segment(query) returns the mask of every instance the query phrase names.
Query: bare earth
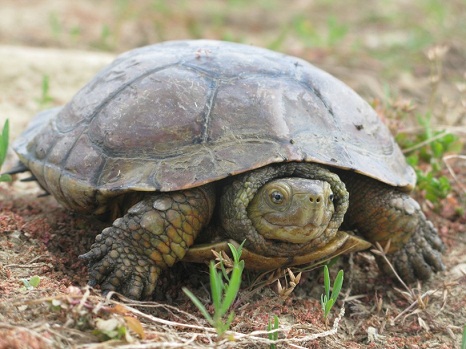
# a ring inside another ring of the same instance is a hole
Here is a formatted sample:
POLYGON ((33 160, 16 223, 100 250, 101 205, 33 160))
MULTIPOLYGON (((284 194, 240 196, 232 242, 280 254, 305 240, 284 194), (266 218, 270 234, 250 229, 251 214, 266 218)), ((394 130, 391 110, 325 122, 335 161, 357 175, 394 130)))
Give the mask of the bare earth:
MULTIPOLYGON (((466 159, 458 157, 450 162, 457 179, 450 177, 453 190, 436 208, 423 198, 423 193, 415 193, 428 217, 433 221, 446 245, 444 259, 446 270, 419 286, 412 285, 412 296, 398 283, 380 274, 371 252, 365 252, 343 258, 331 269, 334 276, 340 267, 346 273, 341 299, 332 312, 329 327, 322 319, 320 296, 323 288, 322 275, 317 271, 308 272, 287 299, 277 296, 277 282, 266 283, 270 275, 263 276, 247 273, 234 309, 236 314, 230 337, 219 339, 195 307, 181 291, 181 286, 194 290, 211 311, 207 267, 181 264, 164 274, 152 302, 115 301, 102 298, 98 291, 87 289, 87 267, 77 256, 88 249, 104 224, 92 218, 79 216, 65 210, 51 197, 38 197, 43 191, 33 182, 0 183, 0 348, 158 348, 167 347, 270 348, 264 329, 274 313, 279 316, 279 348, 460 348, 462 328, 466 325, 466 159), (35 274, 41 278, 38 287, 26 289, 21 279, 30 280, 35 274), (127 336, 114 336, 104 332, 109 329, 126 328, 127 336), (346 311, 332 333, 332 325, 342 308, 346 311)), ((103 10, 111 4, 105 1, 93 10, 92 1, 84 1, 78 6, 59 1, 39 1, 32 7, 25 1, 6 1, 5 12, 0 18, 0 126, 8 118, 10 122, 10 140, 14 139, 26 126, 31 117, 41 109, 66 103, 100 68, 111 62, 117 52, 161 39, 145 28, 148 18, 136 23, 125 17, 120 23, 118 40, 107 41, 111 53, 92 50, 95 46, 70 41, 71 24, 56 36, 33 29, 50 25, 50 14, 69 17, 69 23, 88 23, 79 34, 98 42, 101 28, 92 25, 113 18, 103 10), (51 85, 45 101, 41 88, 46 75, 51 85), (129 29, 142 34, 138 38, 125 34, 129 29), (15 22, 19 28, 10 34, 15 22)), ((370 101, 387 102, 386 90, 378 75, 384 66, 366 57, 366 62, 344 62, 338 50, 332 58, 331 50, 303 48, 296 40, 288 38, 282 50, 312 60, 350 85, 370 101)), ((454 42, 446 57, 445 76, 438 85, 440 97, 432 111, 447 110, 437 122, 457 134, 464 143, 466 139, 466 97, 458 84, 466 82, 466 47, 454 42)), ((401 97, 427 102, 432 84, 426 57, 417 74, 393 73, 392 81, 401 97)), ((244 29, 249 42, 260 45, 275 38, 270 31, 259 34, 255 17, 245 10, 243 20, 249 25, 244 29)), ((164 39, 189 37, 193 34, 183 26, 170 33, 165 29, 164 39)), ((190 16, 172 11, 165 16, 176 21, 187 22, 190 16)), ((12 167, 17 160, 11 149, 2 170, 12 167)), ((379 105, 380 113, 391 128, 390 109, 379 105)), ((205 24, 205 36, 215 37, 215 28, 205 24)), ((262 25, 267 28, 280 23, 268 18, 262 25)), ((235 26, 234 12, 224 26, 235 26)), ((136 1, 134 11, 143 11, 142 1, 136 1)), ((192 18, 203 18, 201 13, 193 9, 192 18)), ((407 125, 416 127, 415 120, 406 120, 407 125)), ((291 279, 281 277, 282 285, 291 279)), ((158 19, 168 28, 167 20, 158 19)), ((284 10, 283 19, 291 15, 284 10)))

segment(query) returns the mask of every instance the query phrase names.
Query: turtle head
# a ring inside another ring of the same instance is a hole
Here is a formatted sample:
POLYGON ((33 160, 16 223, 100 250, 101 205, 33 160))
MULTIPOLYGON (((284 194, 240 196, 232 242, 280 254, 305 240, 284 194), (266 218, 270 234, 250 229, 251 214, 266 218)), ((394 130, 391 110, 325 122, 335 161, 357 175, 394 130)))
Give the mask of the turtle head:
POLYGON ((302 178, 279 178, 265 184, 259 189, 247 208, 248 215, 258 233, 267 239, 293 243, 307 243, 322 235, 329 225, 335 210, 333 202, 334 195, 328 181, 302 178))
POLYGON ((349 195, 344 183, 337 174, 318 164, 312 163, 298 163, 290 162, 266 166, 240 175, 226 186, 220 200, 220 222, 222 226, 222 231, 225 236, 239 242, 246 240, 245 246, 256 253, 266 256, 279 256, 288 257, 298 255, 304 256, 327 247, 336 249, 335 238, 343 222, 349 203, 349 195))

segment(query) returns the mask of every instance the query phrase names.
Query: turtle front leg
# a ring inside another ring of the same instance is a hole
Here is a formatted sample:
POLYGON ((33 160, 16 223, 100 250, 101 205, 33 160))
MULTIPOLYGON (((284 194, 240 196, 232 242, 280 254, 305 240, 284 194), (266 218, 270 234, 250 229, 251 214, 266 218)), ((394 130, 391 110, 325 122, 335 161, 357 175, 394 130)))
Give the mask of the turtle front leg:
MULTIPOLYGON (((407 194, 381 183, 368 179, 361 180, 354 179, 349 181, 350 203, 347 218, 352 228, 356 228, 366 239, 373 243, 378 242, 383 246, 391 242, 388 256, 399 275, 407 282, 412 282, 418 279, 423 280, 429 278, 433 272, 444 270, 441 254, 444 245, 432 223, 426 219, 418 203, 407 194)), ((386 263, 379 263, 385 272, 391 273, 386 263)))
POLYGON ((140 299, 150 296, 155 288, 156 282, 162 270, 171 266, 183 258, 187 250, 193 243, 199 233, 209 222, 213 211, 215 196, 210 185, 197 188, 170 193, 149 194, 136 204, 130 208, 124 216, 115 220, 112 226, 105 229, 97 237, 90 251, 79 257, 89 261, 89 285, 94 286, 99 284, 104 294, 114 290, 134 299, 140 299))

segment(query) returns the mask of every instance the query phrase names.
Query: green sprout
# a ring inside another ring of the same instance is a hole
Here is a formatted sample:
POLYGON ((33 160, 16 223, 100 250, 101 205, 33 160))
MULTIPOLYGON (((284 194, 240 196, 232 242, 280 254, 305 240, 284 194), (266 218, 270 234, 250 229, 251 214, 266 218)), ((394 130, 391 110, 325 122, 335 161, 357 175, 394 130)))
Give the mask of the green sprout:
MULTIPOLYGON (((273 320, 273 325, 272 322, 269 318, 268 327, 267 325, 268 336, 269 340, 273 341, 277 341, 278 339, 278 334, 279 320, 277 315, 274 315, 273 320), (271 333, 270 334, 271 331, 275 331, 271 333)), ((275 343, 271 343, 270 345, 270 349, 276 349, 277 347, 275 343)))
POLYGON ((321 303, 323 311, 323 315, 326 322, 328 321, 328 316, 333 306, 334 305, 342 287, 344 276, 343 270, 339 271, 335 280, 334 283, 331 294, 330 293, 331 286, 330 283, 330 277, 328 267, 326 264, 324 267, 324 284, 325 294, 321 294, 321 303))
MULTIPOLYGON (((4 124, 2 132, 0 136, 0 170, 5 160, 8 148, 9 136, 9 120, 7 119, 4 124)), ((6 182, 11 181, 11 176, 7 174, 0 174, 0 182, 6 182)))
POLYGON ((206 308, 202 303, 192 292, 183 287, 183 292, 187 295, 200 311, 205 318, 216 330, 218 335, 221 336, 229 329, 236 313, 232 311, 226 316, 227 313, 237 296, 240 287, 242 274, 244 267, 244 261, 240 259, 244 242, 237 248, 229 243, 228 245, 231 251, 233 258, 233 266, 230 277, 226 271, 222 259, 220 262, 221 271, 217 271, 215 262, 211 260, 209 267, 211 294, 214 310, 213 316, 210 315, 206 308))
POLYGON ((25 290, 30 290, 34 289, 38 287, 40 283, 40 277, 37 275, 35 275, 28 279, 21 279, 24 285, 22 289, 25 290))

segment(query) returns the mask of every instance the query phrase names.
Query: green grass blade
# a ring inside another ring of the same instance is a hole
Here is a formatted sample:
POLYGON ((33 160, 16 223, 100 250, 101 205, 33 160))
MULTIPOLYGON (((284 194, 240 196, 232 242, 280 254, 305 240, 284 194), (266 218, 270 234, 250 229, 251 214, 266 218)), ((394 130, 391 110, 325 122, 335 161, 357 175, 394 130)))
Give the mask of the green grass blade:
POLYGON ((328 299, 326 295, 322 294, 321 297, 321 301, 322 309, 324 312, 325 314, 325 308, 326 304, 328 301, 328 299))
POLYGON ((231 328, 230 327, 230 326, 233 321, 235 317, 235 312, 233 311, 231 311, 228 316, 227 319, 226 323, 225 321, 226 328, 225 329, 231 328))
POLYGON ((324 268, 324 284, 325 294, 328 300, 329 298, 330 300, 330 280, 329 271, 327 265, 325 265, 324 268))
POLYGON ((334 300, 333 299, 329 299, 326 303, 325 306, 324 317, 327 318, 329 313, 332 308, 334 304, 334 300))
POLYGON ((197 307, 204 317, 209 323, 212 326, 214 326, 214 322, 212 318, 205 307, 201 302, 191 291, 184 287, 182 289, 183 291, 197 307))
POLYGON ((336 279, 335 279, 331 297, 333 300, 335 302, 341 290, 343 282, 344 274, 343 270, 340 270, 337 275, 336 279))
POLYGON ((230 280, 227 270, 226 270, 222 259, 220 263, 220 267, 222 274, 222 275, 226 282, 229 283, 230 281, 230 280))
MULTIPOLYGON (((274 315, 274 329, 278 329, 279 325, 279 319, 277 315, 274 315)), ((278 339, 278 332, 275 332, 275 336, 274 334, 275 339, 278 339)))
POLYGON ((224 299, 221 306, 221 313, 224 315, 233 303, 236 298, 238 292, 241 284, 241 280, 242 272, 244 268, 244 261, 234 262, 233 272, 232 270, 230 281, 226 287, 224 299))
POLYGON ((0 139, 0 167, 2 166, 5 160, 8 146, 9 138, 9 121, 8 118, 5 122, 0 139))
MULTIPOLYGON (((216 314, 221 307, 221 297, 224 286, 221 276, 220 276, 215 267, 215 262, 211 261, 209 266, 210 274, 210 280, 212 300, 216 314)), ((219 316, 223 316, 224 313, 219 316)))
MULTIPOLYGON (((277 315, 274 315, 273 320, 273 328, 272 326, 272 322, 270 318, 269 319, 267 327, 267 331, 269 332, 273 330, 277 330, 279 326, 279 320, 277 315)), ((268 333, 268 336, 269 340, 274 341, 278 340, 278 331, 272 333, 268 333)), ((276 349, 276 344, 272 343, 269 345, 270 349, 276 349)))
POLYGON ((12 179, 10 175, 8 174, 0 174, 0 182, 10 182, 12 179))
POLYGON ((245 239, 237 248, 232 244, 230 243, 228 243, 228 245, 231 251, 233 258, 234 262, 238 263, 239 262, 241 257, 242 251, 243 246, 246 241, 245 239))

